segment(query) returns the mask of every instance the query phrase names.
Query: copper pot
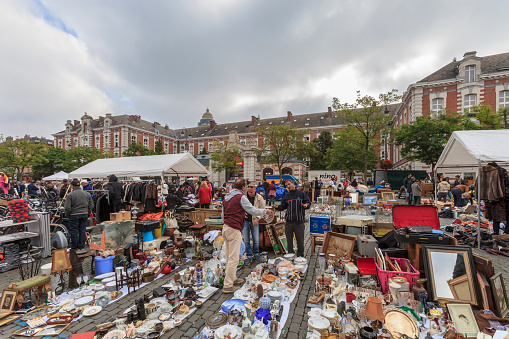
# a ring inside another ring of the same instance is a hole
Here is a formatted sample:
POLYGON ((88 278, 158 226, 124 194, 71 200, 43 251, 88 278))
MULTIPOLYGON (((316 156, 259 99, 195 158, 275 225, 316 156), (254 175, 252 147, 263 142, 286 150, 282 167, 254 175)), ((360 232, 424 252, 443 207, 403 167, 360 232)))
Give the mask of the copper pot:
POLYGON ((170 227, 166 227, 168 228, 165 228, 164 235, 170 237, 170 238, 173 242, 175 239, 175 234, 174 236, 175 228, 170 227))
POLYGON ((175 246, 173 245, 167 245, 166 247, 165 245, 164 251, 166 255, 170 256, 174 254, 175 246))
POLYGON ((180 235, 176 237, 175 242, 175 247, 178 248, 182 248, 183 244, 183 240, 182 235, 181 237, 180 235))

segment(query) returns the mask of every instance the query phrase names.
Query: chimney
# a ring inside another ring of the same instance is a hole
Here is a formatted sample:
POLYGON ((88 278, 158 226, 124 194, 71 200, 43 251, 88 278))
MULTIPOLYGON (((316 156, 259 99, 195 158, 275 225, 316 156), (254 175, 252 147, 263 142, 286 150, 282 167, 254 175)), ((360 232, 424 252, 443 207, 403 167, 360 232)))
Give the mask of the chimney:
POLYGON ((80 124, 80 121, 78 120, 74 120, 74 126, 76 126, 80 124))
POLYGON ((331 118, 332 118, 332 108, 330 107, 328 107, 328 117, 331 118))
POLYGON ((169 130, 169 128, 168 124, 165 124, 165 128, 164 126, 165 130, 169 130))
POLYGON ((292 115, 291 111, 287 111, 287 122, 290 122, 291 120, 292 115))
POLYGON ((107 113, 106 115, 106 119, 107 118, 111 119, 112 118, 112 114, 111 113, 107 113))
POLYGON ((216 125, 216 124, 213 120, 211 121, 210 122, 210 130, 214 129, 216 125))
POLYGON ((470 52, 466 52, 463 57, 464 59, 470 57, 476 57, 476 51, 472 51, 470 52))
POLYGON ((161 124, 157 122, 154 122, 153 125, 155 127, 159 126, 161 124))
POLYGON ((252 125, 254 126, 258 119, 256 118, 258 117, 252 116, 251 115, 252 121, 252 125))
POLYGON ((98 120, 99 118, 99 123, 100 123, 104 121, 104 117, 100 116, 99 116, 98 120))

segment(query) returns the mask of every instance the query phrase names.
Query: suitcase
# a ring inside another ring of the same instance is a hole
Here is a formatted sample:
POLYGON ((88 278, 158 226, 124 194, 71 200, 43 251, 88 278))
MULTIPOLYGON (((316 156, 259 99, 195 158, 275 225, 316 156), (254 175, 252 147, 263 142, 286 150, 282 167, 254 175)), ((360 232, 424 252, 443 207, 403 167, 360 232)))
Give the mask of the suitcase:
POLYGON ((367 257, 374 258, 375 256, 375 248, 379 247, 378 246, 378 243, 376 239, 371 235, 358 235, 357 238, 357 244, 358 250, 362 257, 367 257))
POLYGON ((443 234, 431 233, 432 230, 438 230, 440 225, 438 216, 437 207, 429 205, 424 206, 402 205, 397 205, 392 208, 393 215, 393 219, 395 230, 395 236, 400 244, 430 244, 449 245, 449 237, 443 234), (418 230, 422 227, 422 233, 418 230), (410 227, 411 231, 406 230, 410 227))
POLYGON ((405 249, 397 248, 389 248, 385 249, 381 249, 382 254, 383 254, 387 253, 389 257, 404 258, 409 258, 408 253, 409 252, 405 249))

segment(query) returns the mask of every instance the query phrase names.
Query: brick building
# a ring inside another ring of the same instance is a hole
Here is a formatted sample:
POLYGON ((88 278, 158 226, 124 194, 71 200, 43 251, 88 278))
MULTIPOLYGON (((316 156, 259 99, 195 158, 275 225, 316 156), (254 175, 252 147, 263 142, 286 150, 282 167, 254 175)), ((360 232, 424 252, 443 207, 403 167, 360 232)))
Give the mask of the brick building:
MULTIPOLYGON (((446 108, 454 112, 463 112, 474 105, 478 105, 484 101, 496 111, 502 107, 509 106, 509 53, 497 54, 478 58, 475 51, 465 53, 462 60, 453 59, 450 63, 416 83, 409 85, 407 91, 403 94, 402 103, 393 116, 393 122, 395 127, 414 121, 418 117, 428 113, 435 114, 446 108)), ((430 171, 429 166, 416 162, 407 161, 401 157, 400 147, 389 146, 389 158, 395 165, 395 169, 422 169, 430 171)))

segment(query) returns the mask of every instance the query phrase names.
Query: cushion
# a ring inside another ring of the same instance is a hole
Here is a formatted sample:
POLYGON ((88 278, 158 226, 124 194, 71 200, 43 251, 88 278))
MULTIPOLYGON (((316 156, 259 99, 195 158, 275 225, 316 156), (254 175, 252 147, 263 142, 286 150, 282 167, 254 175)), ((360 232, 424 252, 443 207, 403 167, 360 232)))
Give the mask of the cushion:
POLYGON ((50 279, 50 276, 46 276, 38 275, 26 280, 19 282, 16 283, 16 286, 13 286, 13 284, 9 285, 7 288, 11 290, 20 291, 24 291, 43 284, 48 283, 49 283, 50 279))

